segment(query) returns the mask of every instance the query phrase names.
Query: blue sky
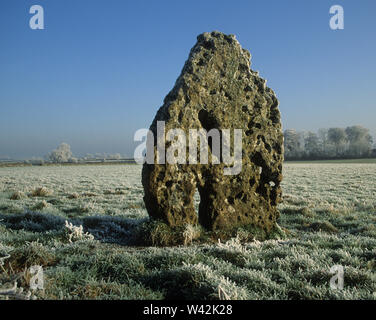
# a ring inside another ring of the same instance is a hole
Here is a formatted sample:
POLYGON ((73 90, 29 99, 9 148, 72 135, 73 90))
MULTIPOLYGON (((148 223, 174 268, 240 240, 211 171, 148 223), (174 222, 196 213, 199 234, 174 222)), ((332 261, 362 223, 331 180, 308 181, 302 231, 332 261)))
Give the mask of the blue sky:
POLYGON ((376 90, 375 35, 376 1, 342 1, 338 0, 302 1, 293 0, 239 1, 202 0, 178 1, 163 0, 155 1, 99 0, 2 0, 0 7, 0 157, 6 155, 16 158, 43 156, 62 142, 70 143, 74 155, 102 152, 134 155, 133 133, 138 129, 148 127, 179 74, 197 35, 203 32, 216 30, 235 35, 244 48, 252 53, 252 69, 258 70, 278 96, 284 129, 313 130, 320 128, 359 124, 371 129, 376 136, 376 110, 374 94, 376 90), (329 7, 335 4, 342 4, 345 14, 345 29, 333 31, 329 27, 329 7), (45 30, 31 30, 29 26, 29 9, 34 3, 44 7, 45 30))

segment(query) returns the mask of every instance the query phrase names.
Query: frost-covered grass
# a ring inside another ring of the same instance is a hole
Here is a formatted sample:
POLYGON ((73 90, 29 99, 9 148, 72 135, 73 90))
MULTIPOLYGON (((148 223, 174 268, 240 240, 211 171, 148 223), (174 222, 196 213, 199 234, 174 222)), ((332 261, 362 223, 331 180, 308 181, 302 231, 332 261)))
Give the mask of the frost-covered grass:
MULTIPOLYGON (((243 230, 230 240, 204 244, 196 241, 202 231, 189 225, 181 233, 181 240, 187 245, 168 247, 140 246, 140 239, 147 224, 148 216, 142 200, 141 167, 137 165, 20 167, 0 168, 0 289, 10 288, 18 275, 18 285, 27 291, 30 278, 26 270, 33 265, 43 265, 45 278, 45 289, 32 293, 38 299, 295 299, 376 299, 376 163, 286 163, 284 167, 283 196, 284 201, 280 206, 280 226, 288 230, 288 238, 282 240, 250 241, 243 230), (339 264, 345 268, 345 290, 330 289, 330 267, 339 264)), ((163 237, 167 232, 160 230, 158 236, 163 237)))

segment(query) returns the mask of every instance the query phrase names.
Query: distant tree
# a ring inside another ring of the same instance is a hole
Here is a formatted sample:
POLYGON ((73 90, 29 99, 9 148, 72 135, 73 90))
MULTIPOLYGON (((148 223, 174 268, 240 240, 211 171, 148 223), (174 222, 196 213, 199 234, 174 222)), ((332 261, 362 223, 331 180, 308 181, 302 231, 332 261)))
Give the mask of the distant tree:
POLYGON ((120 153, 115 153, 117 154, 114 154, 110 157, 113 159, 120 160, 121 158, 121 157, 120 153))
POLYGON ((95 158, 96 159, 102 160, 106 158, 105 152, 104 154, 97 152, 97 154, 96 152, 94 156, 95 158))
POLYGON ((318 135, 319 141, 320 152, 322 156, 326 156, 329 154, 328 145, 328 129, 324 128, 320 128, 318 131, 318 135))
POLYGON ((370 154, 372 147, 373 139, 369 133, 369 129, 368 129, 358 125, 356 126, 347 127, 345 130, 347 137, 348 143, 349 141, 348 155, 357 157, 365 155, 365 156, 370 154))
POLYGON ((78 163, 79 161, 79 159, 75 157, 70 157, 72 158, 69 158, 68 162, 73 163, 78 163))
POLYGON ((46 161, 42 158, 36 157, 32 157, 30 161, 31 164, 36 165, 43 165, 45 162, 46 161))
POLYGON ((58 148, 54 150, 49 154, 48 154, 47 158, 51 161, 55 163, 61 163, 70 161, 70 158, 71 160, 73 155, 70 148, 70 146, 66 143, 61 143, 58 148))
POLYGON ((345 149, 345 144, 347 140, 347 136, 345 130, 342 128, 330 128, 328 131, 328 141, 334 145, 335 149, 336 156, 339 156, 343 154, 345 149))
POLYGON ((89 153, 88 153, 82 158, 85 160, 92 160, 94 157, 94 155, 89 153))
POLYGON ((297 133, 299 142, 298 155, 300 156, 304 156, 305 150, 305 140, 308 134, 308 131, 298 131, 297 133))
POLYGON ((320 144, 318 136, 314 133, 312 132, 308 132, 305 137, 304 142, 304 148, 307 155, 313 157, 311 156, 316 157, 320 155, 320 144))
POLYGON ((299 157, 301 148, 300 147, 300 137, 296 130, 292 129, 288 129, 284 131, 284 144, 285 156, 286 158, 299 157))

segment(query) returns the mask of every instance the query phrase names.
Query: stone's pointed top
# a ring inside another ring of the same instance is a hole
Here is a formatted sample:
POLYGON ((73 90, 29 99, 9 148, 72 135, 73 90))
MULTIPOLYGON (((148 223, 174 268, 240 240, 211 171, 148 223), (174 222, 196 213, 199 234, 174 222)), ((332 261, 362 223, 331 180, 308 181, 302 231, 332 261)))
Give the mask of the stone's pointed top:
POLYGON ((214 49, 222 46, 225 45, 235 46, 241 48, 241 47, 238 41, 237 42, 236 36, 232 34, 228 35, 218 31, 214 31, 210 32, 205 32, 197 36, 197 41, 198 41, 197 45, 201 45, 207 49, 214 49))
POLYGON ((222 39, 226 40, 230 44, 235 42, 235 40, 237 44, 239 44, 237 40, 235 35, 231 34, 227 35, 221 32, 217 31, 213 31, 211 32, 205 32, 197 36, 197 39, 198 41, 203 40, 208 40, 211 38, 222 39))
MULTIPOLYGON (((196 45, 192 49, 193 54, 194 52, 201 51, 197 48, 202 47, 212 52, 217 51, 224 47, 231 48, 239 52, 239 58, 243 57, 247 60, 250 66, 251 55, 249 51, 242 48, 235 35, 231 34, 227 35, 221 32, 217 31, 213 31, 211 32, 205 32, 197 36, 197 41, 196 45)), ((230 55, 222 55, 223 59, 230 58, 235 58, 235 55, 228 54, 230 55)))

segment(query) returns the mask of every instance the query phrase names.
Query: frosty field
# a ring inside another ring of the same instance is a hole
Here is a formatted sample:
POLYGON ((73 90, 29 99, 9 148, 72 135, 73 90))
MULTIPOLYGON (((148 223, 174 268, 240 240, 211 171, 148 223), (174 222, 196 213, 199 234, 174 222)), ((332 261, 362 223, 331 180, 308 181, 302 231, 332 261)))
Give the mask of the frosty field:
MULTIPOLYGON (((187 227, 182 236, 186 245, 163 247, 142 244, 143 226, 149 219, 142 200, 141 165, 96 165, 0 167, 0 291, 12 287, 15 278, 25 294, 29 289, 29 268, 34 265, 42 265, 45 279, 44 290, 33 291, 34 298, 41 299, 376 299, 376 163, 284 163, 283 202, 279 207, 281 214, 279 224, 286 232, 286 237, 280 240, 250 241, 245 232, 241 230, 228 241, 204 243, 195 240, 199 230, 187 227), (344 269, 344 290, 331 289, 329 283, 332 276, 329 269, 334 265, 342 265, 344 269), (74 227, 83 225, 83 233, 74 227)), ((0 299, 7 299, 3 294, 0 299)))

